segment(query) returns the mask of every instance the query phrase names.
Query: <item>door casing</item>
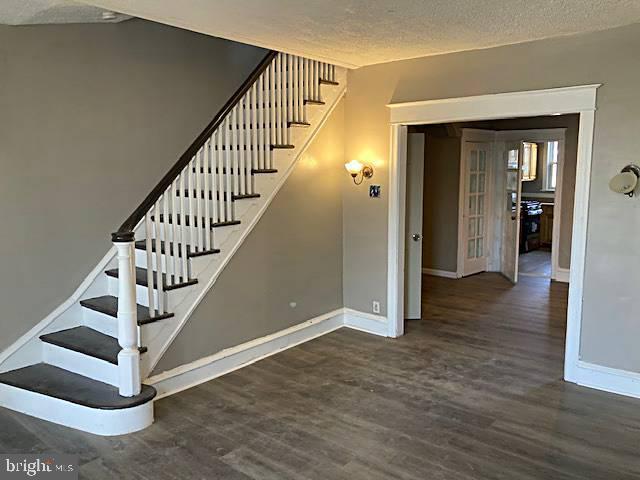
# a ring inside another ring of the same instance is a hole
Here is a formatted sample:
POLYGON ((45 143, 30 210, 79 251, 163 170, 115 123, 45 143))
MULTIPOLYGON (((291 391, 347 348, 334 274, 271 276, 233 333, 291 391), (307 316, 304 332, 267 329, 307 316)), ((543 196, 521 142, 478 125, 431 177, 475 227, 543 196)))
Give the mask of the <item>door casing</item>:
POLYGON ((564 372, 564 380, 576 383, 581 379, 582 367, 579 356, 583 300, 582 302, 585 266, 592 156, 597 90, 600 84, 593 84, 531 91, 525 91, 431 100, 425 100, 390 104, 390 148, 388 177, 389 181, 387 265, 387 319, 388 337, 398 337, 404 334, 404 232, 406 165, 406 142, 408 125, 430 124, 576 113, 580 115, 573 222, 571 260, 564 372))

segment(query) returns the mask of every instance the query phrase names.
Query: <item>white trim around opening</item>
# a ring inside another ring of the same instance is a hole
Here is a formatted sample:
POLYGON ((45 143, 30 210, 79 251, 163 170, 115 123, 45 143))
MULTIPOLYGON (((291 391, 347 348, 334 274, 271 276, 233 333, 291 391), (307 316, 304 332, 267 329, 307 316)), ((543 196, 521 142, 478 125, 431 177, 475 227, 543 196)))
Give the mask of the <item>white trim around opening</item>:
POLYGON ((404 328, 403 300, 404 290, 402 270, 404 259, 405 172, 407 151, 405 142, 408 125, 428 124, 574 113, 580 113, 580 122, 573 222, 572 247, 564 373, 564 379, 575 383, 578 379, 580 335, 582 315, 582 297, 584 274, 594 121, 597 88, 600 84, 549 89, 402 103, 388 105, 390 112, 391 150, 389 164, 388 279, 388 314, 389 336, 401 336, 404 328))

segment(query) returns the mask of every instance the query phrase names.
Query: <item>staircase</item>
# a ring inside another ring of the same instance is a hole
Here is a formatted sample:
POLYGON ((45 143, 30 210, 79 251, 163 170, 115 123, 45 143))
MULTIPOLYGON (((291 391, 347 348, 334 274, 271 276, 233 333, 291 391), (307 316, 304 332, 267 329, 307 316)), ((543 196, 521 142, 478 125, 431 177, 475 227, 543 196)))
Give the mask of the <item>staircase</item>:
POLYGON ((229 101, 135 211, 112 236, 114 246, 71 297, 0 356, 0 406, 71 427, 103 435, 117 435, 140 430, 153 423, 153 401, 156 391, 143 383, 268 206, 319 129, 346 91, 346 71, 330 64, 270 51, 229 101))

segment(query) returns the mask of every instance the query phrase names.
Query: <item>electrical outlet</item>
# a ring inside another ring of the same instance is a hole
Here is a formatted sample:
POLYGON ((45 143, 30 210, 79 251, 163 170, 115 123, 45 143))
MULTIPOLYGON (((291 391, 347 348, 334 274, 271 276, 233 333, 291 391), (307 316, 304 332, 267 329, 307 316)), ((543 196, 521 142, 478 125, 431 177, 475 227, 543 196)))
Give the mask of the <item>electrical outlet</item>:
POLYGON ((372 303, 372 307, 373 313, 379 314, 380 312, 380 302, 378 301, 373 301, 372 303))

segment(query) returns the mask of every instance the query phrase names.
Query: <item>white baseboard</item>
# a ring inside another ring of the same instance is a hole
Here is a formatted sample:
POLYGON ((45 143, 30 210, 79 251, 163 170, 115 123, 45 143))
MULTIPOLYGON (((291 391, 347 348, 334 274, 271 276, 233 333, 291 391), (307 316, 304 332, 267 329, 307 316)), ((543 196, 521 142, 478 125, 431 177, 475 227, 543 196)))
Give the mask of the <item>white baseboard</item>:
POLYGON ((422 268, 422 273, 424 274, 441 277, 455 279, 457 279, 457 273, 452 271, 448 271, 435 269, 426 268, 422 268))
POLYGON ((158 392, 156 399, 168 396, 231 372, 282 351, 313 339, 342 327, 344 323, 343 319, 344 313, 342 308, 289 328, 221 351, 215 354, 148 378, 144 383, 153 386, 158 392))
POLYGON ((640 373, 633 372, 597 365, 582 361, 578 361, 567 377, 566 380, 579 385, 625 396, 640 398, 640 373))
POLYGON ((385 337, 388 336, 388 325, 387 318, 383 316, 367 313, 347 308, 344 308, 344 326, 350 328, 362 331, 368 333, 385 337))
POLYGON ((156 399, 168 396, 221 376, 251 364, 282 351, 344 327, 360 330, 372 334, 383 336, 388 336, 388 329, 386 317, 365 313, 350 309, 341 308, 280 331, 221 351, 215 354, 175 368, 147 378, 144 383, 153 386, 158 392, 156 399))
POLYGON ((0 384, 0 405, 9 409, 65 426, 103 436, 123 435, 144 429, 153 423, 153 401, 129 408, 117 409, 106 409, 92 408, 5 384, 0 384))
POLYGON ((569 283, 570 275, 570 269, 569 269, 558 267, 556 271, 556 274, 554 280, 559 282, 568 283, 569 283))

